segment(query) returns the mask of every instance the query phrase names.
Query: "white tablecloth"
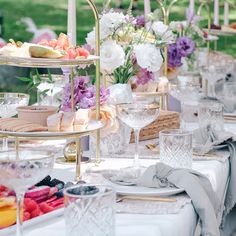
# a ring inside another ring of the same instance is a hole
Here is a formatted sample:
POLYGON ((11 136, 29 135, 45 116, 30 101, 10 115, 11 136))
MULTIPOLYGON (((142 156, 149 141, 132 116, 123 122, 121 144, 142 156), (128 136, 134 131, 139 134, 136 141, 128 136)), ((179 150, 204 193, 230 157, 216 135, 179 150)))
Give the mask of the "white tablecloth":
MULTIPOLYGON (((116 223, 116 236, 161 236, 159 235, 168 236, 178 235, 176 233, 177 231, 180 236, 188 236, 193 235, 197 224, 197 217, 192 205, 188 204, 181 210, 179 214, 159 215, 126 214, 117 214, 116 223)), ((200 161, 193 163, 193 169, 194 169, 208 176, 218 196, 223 197, 228 176, 229 170, 229 162, 222 163, 217 161, 200 161)), ((51 222, 49 221, 42 224, 35 225, 26 229, 27 235, 34 236, 50 236, 54 235, 61 236, 65 236, 65 229, 63 217, 60 218, 51 222)), ((66 180, 64 181, 72 180, 74 177, 74 167, 70 165, 65 166, 56 164, 53 176, 59 178, 66 180)), ((119 160, 115 159, 109 159, 101 163, 101 167, 108 168, 116 167, 117 168, 126 166, 132 164, 132 160, 122 159, 119 160)), ((145 160, 143 164, 148 165, 154 163, 154 160, 145 160)), ((92 164, 87 165, 83 164, 82 167, 83 170, 92 164)))
MULTIPOLYGON (((192 205, 193 204, 187 204, 178 214, 156 215, 132 214, 117 214, 116 221, 116 236, 171 236, 175 235, 184 236, 193 236, 197 225, 197 216, 192 205)), ((229 162, 227 161, 223 163, 222 162, 211 160, 213 161, 198 161, 193 163, 193 169, 194 169, 204 174, 209 178, 216 193, 223 200, 229 174, 229 162)), ((57 217, 51 220, 28 227, 25 230, 26 235, 35 236, 65 236, 65 228, 63 216, 57 217)), ((65 181, 70 181, 74 179, 75 173, 75 167, 72 165, 64 165, 56 164, 52 175, 65 181)), ((119 168, 132 165, 132 160, 128 159, 107 159, 101 163, 101 168, 119 168)), ((142 164, 147 166, 156 162, 156 160, 142 160, 142 164)), ((82 171, 94 165, 92 164, 82 164, 82 171)), ((231 127, 236 127, 231 124, 226 126, 228 130, 232 130, 231 127)), ((13 234, 8 234, 9 236, 13 234)))

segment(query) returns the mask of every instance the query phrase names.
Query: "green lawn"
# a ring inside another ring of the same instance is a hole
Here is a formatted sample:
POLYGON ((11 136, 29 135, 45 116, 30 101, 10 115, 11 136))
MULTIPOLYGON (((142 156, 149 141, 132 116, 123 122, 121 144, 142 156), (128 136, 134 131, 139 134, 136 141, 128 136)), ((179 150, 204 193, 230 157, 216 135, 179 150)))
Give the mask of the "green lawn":
MULTIPOLYGON (((5 39, 14 38, 15 40, 28 41, 32 36, 31 34, 25 31, 25 26, 20 23, 21 17, 31 17, 35 22, 38 28, 49 27, 58 33, 62 32, 66 32, 67 18, 67 0, 0 0, 0 12, 2 12, 4 16, 4 35, 5 39)), ((94 23, 92 11, 89 8, 86 0, 79 0, 77 10, 77 30, 78 40, 80 44, 84 44, 86 35, 92 28, 94 23)), ((221 37, 218 44, 218 49, 236 57, 236 37, 221 37)), ((190 0, 181 0, 177 5, 173 7, 170 17, 170 20, 181 20, 185 19, 185 9, 190 0)), ((2 88, 11 90, 13 89, 17 90, 21 85, 16 79, 14 83, 9 84, 2 82, 0 84, 0 89, 2 88)), ((136 14, 142 14, 143 10, 143 1, 139 0, 139 9, 133 13, 136 14)), ((236 21, 236 11, 234 8, 230 14, 230 21, 236 21)), ((102 0, 94 0, 101 12, 102 9, 102 0)), ((156 9, 157 5, 156 1, 152 0, 152 9, 156 9)), ((124 0, 124 6, 126 7, 129 5, 129 1, 124 0)), ((207 20, 205 19, 202 25, 207 25, 207 20)), ((0 81, 5 81, 5 78, 0 78, 0 81)), ((220 15, 223 21, 223 14, 220 15)), ((114 6, 114 1, 112 1, 112 6, 114 6)), ((22 90, 25 87, 21 87, 22 90)))

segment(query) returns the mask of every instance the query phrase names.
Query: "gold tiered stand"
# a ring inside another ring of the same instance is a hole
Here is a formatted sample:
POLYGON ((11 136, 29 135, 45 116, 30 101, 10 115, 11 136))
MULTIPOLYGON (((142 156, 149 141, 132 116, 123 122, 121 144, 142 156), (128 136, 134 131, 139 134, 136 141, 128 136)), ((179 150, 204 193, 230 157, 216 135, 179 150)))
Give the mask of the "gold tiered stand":
POLYGON ((83 64, 90 64, 95 63, 96 69, 96 120, 91 125, 91 121, 88 127, 85 131, 77 132, 16 132, 0 131, 0 138, 10 137, 15 139, 16 152, 18 153, 19 149, 19 145, 20 141, 27 139, 38 140, 55 140, 71 138, 76 138, 76 180, 80 180, 81 176, 80 165, 81 165, 80 138, 88 135, 95 132, 96 134, 96 165, 100 164, 100 130, 104 125, 100 120, 100 75, 100 37, 99 16, 98 11, 95 5, 92 0, 86 0, 91 8, 94 14, 95 22, 95 29, 96 45, 95 54, 93 57, 92 55, 87 58, 83 58, 75 60, 69 60, 36 58, 28 58, 14 57, 0 56, 0 65, 5 65, 23 67, 48 68, 71 68, 70 80, 71 86, 71 103, 72 111, 74 111, 74 71, 79 65, 83 64))

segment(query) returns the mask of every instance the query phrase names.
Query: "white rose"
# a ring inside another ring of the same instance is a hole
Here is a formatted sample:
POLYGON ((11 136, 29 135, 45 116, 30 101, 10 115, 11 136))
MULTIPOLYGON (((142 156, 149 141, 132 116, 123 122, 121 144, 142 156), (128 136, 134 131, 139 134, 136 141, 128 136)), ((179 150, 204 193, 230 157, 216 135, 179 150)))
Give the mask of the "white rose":
POLYGON ((96 45, 95 35, 95 31, 93 28, 93 31, 89 32, 87 35, 86 39, 86 43, 90 45, 92 49, 95 49, 96 45))
POLYGON ((164 34, 168 29, 168 26, 166 25, 161 21, 157 21, 153 23, 152 28, 152 29, 156 35, 160 36, 164 34))
POLYGON ((156 48, 156 46, 152 44, 140 44, 134 46, 134 51, 137 61, 138 65, 142 68, 152 72, 156 72, 159 71, 163 63, 163 59, 161 55, 160 49, 156 48))
POLYGON ((101 46, 100 60, 101 62, 101 69, 106 71, 111 72, 124 64, 125 60, 125 53, 122 47, 112 40, 106 40, 101 46))
POLYGON ((122 24, 126 22, 126 18, 124 14, 123 13, 111 12, 110 12, 103 15, 102 16, 100 20, 101 38, 102 39, 104 39, 113 34, 115 30, 121 26, 122 24))

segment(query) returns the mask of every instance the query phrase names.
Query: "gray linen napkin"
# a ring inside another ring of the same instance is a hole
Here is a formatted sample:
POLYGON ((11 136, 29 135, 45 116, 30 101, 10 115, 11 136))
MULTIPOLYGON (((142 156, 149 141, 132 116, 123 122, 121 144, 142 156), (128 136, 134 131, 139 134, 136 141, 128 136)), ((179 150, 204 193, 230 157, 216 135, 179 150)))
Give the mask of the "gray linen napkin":
POLYGON ((229 181, 224 204, 224 209, 221 228, 223 226, 225 218, 227 215, 232 209, 236 204, 236 143, 235 138, 232 133, 227 132, 223 131, 215 131, 213 130, 209 127, 204 127, 206 128, 199 129, 194 132, 194 138, 197 142, 199 146, 198 147, 196 151, 200 152, 201 154, 206 153, 216 147, 220 145, 224 145, 229 149, 230 153, 230 170, 229 181))
POLYGON ((193 170, 185 169, 175 169, 162 163, 158 163, 149 167, 144 173, 137 181, 137 185, 148 187, 158 188, 162 187, 173 186, 184 189, 191 199, 194 207, 196 211, 200 218, 202 226, 202 235, 207 236, 220 236, 219 226, 217 220, 217 216, 220 211, 220 203, 215 193, 212 188, 211 184, 207 178, 203 175, 193 170))

